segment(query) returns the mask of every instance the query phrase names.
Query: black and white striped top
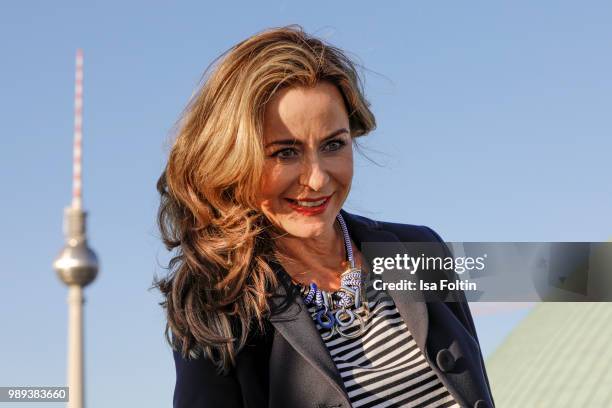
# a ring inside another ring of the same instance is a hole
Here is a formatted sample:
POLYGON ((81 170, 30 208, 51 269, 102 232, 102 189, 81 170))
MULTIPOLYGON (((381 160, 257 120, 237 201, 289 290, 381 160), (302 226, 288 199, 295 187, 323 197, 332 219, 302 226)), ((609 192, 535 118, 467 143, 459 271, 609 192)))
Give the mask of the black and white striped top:
MULTIPOLYGON (((384 291, 378 291, 373 288, 371 274, 367 274, 365 281, 370 312, 365 318, 365 329, 361 336, 354 339, 348 339, 336 333, 324 342, 342 378, 353 408, 414 407, 460 407, 429 365, 400 315, 391 297, 384 291)), ((347 335, 357 330, 356 323, 346 330, 347 335)), ((323 337, 329 331, 322 328, 314 322, 323 337)), ((366 316, 362 306, 359 311, 361 316, 366 316)), ((314 312, 316 307, 310 306, 309 311, 314 312)))

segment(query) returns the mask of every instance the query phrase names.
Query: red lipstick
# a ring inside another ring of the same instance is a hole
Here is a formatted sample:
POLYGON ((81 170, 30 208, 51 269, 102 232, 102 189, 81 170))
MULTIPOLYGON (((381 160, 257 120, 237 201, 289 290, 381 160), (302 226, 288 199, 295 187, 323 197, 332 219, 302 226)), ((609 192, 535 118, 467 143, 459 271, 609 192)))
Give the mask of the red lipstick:
POLYGON ((290 207, 297 212, 303 215, 311 216, 320 214, 324 212, 328 205, 330 201, 331 195, 325 198, 315 199, 303 199, 298 201, 310 202, 319 201, 322 199, 326 200, 323 203, 317 206, 305 206, 299 205, 297 200, 290 199, 286 199, 290 207))

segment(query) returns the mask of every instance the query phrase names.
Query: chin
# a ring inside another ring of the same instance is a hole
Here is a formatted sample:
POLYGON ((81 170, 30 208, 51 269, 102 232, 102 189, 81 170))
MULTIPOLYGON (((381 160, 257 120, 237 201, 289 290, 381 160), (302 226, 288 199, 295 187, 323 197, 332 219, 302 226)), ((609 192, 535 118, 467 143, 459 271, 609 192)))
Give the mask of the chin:
POLYGON ((307 220, 289 220, 281 223, 281 227, 288 233, 293 236, 304 238, 311 238, 319 236, 323 234, 329 226, 327 220, 322 219, 314 220, 307 220))

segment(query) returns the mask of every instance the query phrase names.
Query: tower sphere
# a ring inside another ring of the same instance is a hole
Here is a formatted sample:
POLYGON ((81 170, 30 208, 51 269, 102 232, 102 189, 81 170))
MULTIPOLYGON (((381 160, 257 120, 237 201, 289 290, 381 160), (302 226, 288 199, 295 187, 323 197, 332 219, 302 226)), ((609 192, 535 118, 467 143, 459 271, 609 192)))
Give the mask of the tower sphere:
POLYGON ((81 241, 74 245, 67 245, 63 248, 53 264, 54 267, 59 277, 65 284, 70 285, 76 284, 84 287, 93 281, 97 275, 99 266, 97 257, 93 251, 87 246, 86 241, 81 241))

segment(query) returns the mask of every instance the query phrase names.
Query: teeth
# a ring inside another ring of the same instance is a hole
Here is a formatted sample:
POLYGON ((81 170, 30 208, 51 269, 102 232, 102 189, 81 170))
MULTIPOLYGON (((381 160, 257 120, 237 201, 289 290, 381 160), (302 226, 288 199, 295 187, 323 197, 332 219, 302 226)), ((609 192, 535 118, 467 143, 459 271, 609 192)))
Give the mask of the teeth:
POLYGON ((308 207, 316 207, 321 205, 327 200, 325 199, 322 200, 313 202, 311 201, 297 201, 297 203, 299 206, 308 207))

